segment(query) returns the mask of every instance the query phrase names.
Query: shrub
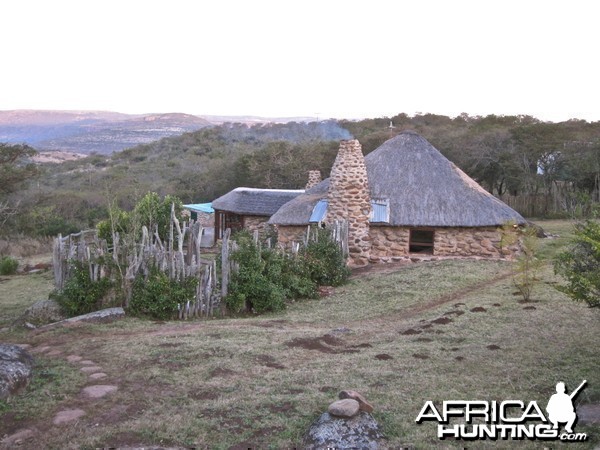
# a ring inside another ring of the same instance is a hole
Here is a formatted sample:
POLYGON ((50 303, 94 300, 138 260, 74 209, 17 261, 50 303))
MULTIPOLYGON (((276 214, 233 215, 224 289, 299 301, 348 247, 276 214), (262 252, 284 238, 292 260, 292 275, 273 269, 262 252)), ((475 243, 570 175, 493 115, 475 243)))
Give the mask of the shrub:
POLYGON ((236 233, 235 239, 239 248, 231 254, 231 259, 237 263, 238 270, 232 274, 228 295, 225 300, 228 309, 233 312, 249 310, 259 313, 284 309, 286 299, 310 298, 316 296, 318 285, 342 285, 347 279, 350 272, 345 263, 345 259, 339 246, 331 237, 330 232, 326 230, 317 230, 315 239, 296 255, 287 254, 277 250, 265 248, 259 249, 248 232, 236 233))
POLYGON ((350 274, 350 271, 346 264, 344 256, 340 247, 332 238, 329 229, 316 228, 316 235, 300 253, 306 261, 310 278, 318 285, 323 286, 338 286, 346 282, 350 274))
POLYGON ((584 223, 577 224, 574 237, 568 249, 557 256, 554 266, 555 272, 566 279, 567 285, 556 287, 576 301, 584 301, 591 307, 600 307, 600 222, 589 220, 584 223))
POLYGON ((283 257, 274 250, 265 250, 261 252, 248 233, 238 233, 235 238, 239 248, 232 253, 231 257, 238 265, 238 270, 232 276, 229 286, 229 293, 225 300, 227 308, 233 312, 240 312, 246 310, 253 310, 258 313, 281 310, 285 308, 285 298, 283 286, 275 280, 280 280, 283 266, 283 257))
POLYGON ((14 258, 10 256, 5 256, 0 259, 0 275, 12 275, 16 273, 19 265, 18 261, 14 258))
POLYGON ((73 262, 73 271, 71 276, 66 282, 64 288, 60 291, 55 291, 51 296, 61 307, 64 313, 69 317, 71 317, 95 311, 103 307, 103 301, 109 292, 113 284, 109 278, 102 278, 97 281, 92 281, 89 275, 88 267, 82 263, 78 262, 73 262))
POLYGON ((513 282, 515 286, 521 294, 524 301, 529 301, 534 287, 538 280, 537 275, 542 262, 536 257, 539 244, 539 240, 537 237, 537 230, 533 227, 527 227, 522 231, 521 242, 521 253, 517 258, 515 266, 515 271, 513 277, 513 282))
POLYGON ((194 278, 189 278, 182 281, 169 279, 168 275, 154 267, 147 278, 142 275, 138 275, 134 281, 133 286, 131 299, 129 304, 128 311, 134 315, 145 316, 162 320, 171 318, 176 314, 178 304, 183 304, 194 299, 198 281, 194 278))

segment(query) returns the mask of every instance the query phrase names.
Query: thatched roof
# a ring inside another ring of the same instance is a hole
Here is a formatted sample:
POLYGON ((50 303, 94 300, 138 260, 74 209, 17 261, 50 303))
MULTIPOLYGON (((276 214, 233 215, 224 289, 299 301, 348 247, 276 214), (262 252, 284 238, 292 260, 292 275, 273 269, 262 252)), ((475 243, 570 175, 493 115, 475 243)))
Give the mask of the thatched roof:
POLYGON ((212 202, 213 209, 231 212, 242 215, 272 216, 283 205, 304 192, 304 190, 263 189, 262 189, 239 187, 220 197, 212 202))
MULTIPOLYGON (((371 198, 389 199, 390 216, 388 224, 396 226, 470 227, 501 225, 510 221, 524 224, 526 219, 484 189, 446 158, 425 139, 415 132, 406 131, 389 140, 365 157, 371 198)), ((318 200, 326 199, 329 183, 328 179, 284 205, 278 212, 271 217, 269 223, 284 225, 308 225, 311 213, 318 200)))

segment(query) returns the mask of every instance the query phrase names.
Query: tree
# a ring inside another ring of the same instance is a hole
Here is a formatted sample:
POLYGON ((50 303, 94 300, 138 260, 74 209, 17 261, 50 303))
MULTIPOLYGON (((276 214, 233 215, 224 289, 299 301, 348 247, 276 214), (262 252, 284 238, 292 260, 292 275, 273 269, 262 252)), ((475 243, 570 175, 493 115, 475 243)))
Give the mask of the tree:
POLYGON ((600 307, 600 222, 593 220, 589 220, 576 225, 575 236, 572 241, 569 249, 558 255, 554 265, 555 271, 566 279, 567 284, 556 288, 565 293, 575 301, 584 301, 591 307, 600 307))
POLYGON ((25 144, 18 144, 14 145, 5 143, 0 143, 0 197, 15 191, 24 183, 39 172, 37 167, 29 159, 37 153, 35 149, 25 144))

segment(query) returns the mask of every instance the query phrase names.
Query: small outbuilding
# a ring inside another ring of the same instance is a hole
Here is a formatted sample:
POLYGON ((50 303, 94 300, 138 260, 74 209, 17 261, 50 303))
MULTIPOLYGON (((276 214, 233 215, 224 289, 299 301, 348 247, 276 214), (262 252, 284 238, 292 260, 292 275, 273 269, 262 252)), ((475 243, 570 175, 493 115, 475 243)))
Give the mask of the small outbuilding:
POLYGON ((389 140, 364 158, 358 140, 342 141, 330 177, 283 205, 270 217, 269 224, 277 226, 279 242, 284 245, 291 241, 300 241, 306 230, 307 225, 343 219, 348 221, 349 235, 350 264, 358 266, 373 262, 387 262, 417 255, 507 257, 518 251, 517 246, 507 247, 502 236, 506 231, 506 224, 521 225, 527 223, 521 215, 488 192, 445 157, 424 138, 415 132, 406 131, 389 140))
POLYGON ((245 229, 252 231, 256 230, 263 231, 268 227, 267 223, 270 217, 285 204, 305 192, 304 190, 268 189, 263 189, 239 187, 213 201, 212 206, 214 213, 215 241, 222 238, 225 231, 228 227, 233 232, 245 229))

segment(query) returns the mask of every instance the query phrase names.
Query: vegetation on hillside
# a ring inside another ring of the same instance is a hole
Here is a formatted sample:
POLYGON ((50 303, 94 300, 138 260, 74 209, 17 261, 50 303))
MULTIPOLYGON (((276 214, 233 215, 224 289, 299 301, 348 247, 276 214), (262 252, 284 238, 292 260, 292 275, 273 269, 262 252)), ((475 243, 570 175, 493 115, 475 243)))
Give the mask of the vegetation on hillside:
POLYGON ((108 199, 114 200, 121 209, 130 211, 144 193, 154 191, 161 195, 174 194, 186 202, 208 202, 238 186, 273 188, 301 188, 306 184, 307 170, 320 169, 324 177, 328 176, 340 140, 352 137, 359 139, 366 155, 396 133, 409 129, 419 132, 454 163, 495 195, 511 194, 531 197, 539 214, 558 214, 583 217, 589 215, 600 198, 600 123, 575 120, 559 123, 542 122, 530 116, 500 116, 472 117, 465 114, 454 118, 430 114, 411 116, 400 114, 390 118, 259 125, 225 124, 131 148, 108 156, 96 154, 80 160, 41 166, 41 173, 28 175, 29 189, 4 195, 0 200, 22 200, 19 214, 7 220, 4 230, 47 235, 95 226, 98 221, 109 216, 108 199), (553 194, 548 197, 534 197, 542 194, 553 194))

